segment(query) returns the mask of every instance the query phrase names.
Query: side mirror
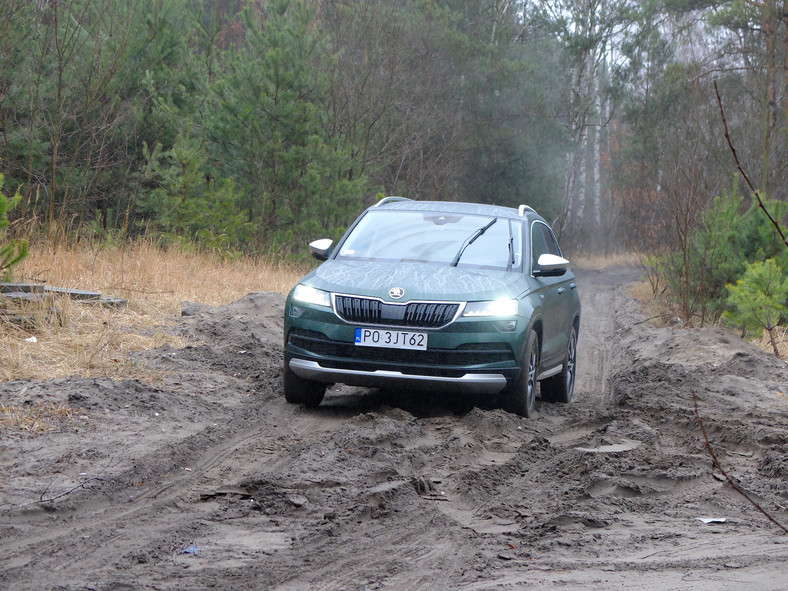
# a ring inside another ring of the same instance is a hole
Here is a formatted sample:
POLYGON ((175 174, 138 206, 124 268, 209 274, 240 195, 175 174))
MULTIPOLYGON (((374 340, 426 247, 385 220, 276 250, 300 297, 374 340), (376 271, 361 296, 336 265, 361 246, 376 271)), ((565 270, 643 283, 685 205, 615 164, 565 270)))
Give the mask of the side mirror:
POLYGON ((315 258, 321 261, 327 260, 333 246, 333 241, 330 239, 320 239, 312 242, 309 245, 310 254, 315 258))
POLYGON ((543 254, 539 256, 537 263, 537 268, 533 269, 533 276, 561 276, 565 274, 569 265, 569 261, 559 256, 551 254, 543 254))

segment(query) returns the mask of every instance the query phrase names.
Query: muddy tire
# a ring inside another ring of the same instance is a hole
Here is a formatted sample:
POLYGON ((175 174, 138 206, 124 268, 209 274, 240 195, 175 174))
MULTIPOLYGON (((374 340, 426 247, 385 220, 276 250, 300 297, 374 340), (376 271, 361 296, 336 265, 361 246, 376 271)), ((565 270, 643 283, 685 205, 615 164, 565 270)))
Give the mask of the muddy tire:
POLYGON ((561 372, 555 376, 546 379, 541 382, 541 397, 544 401, 551 402, 568 403, 572 401, 576 375, 577 349, 577 333, 575 327, 573 326, 570 333, 566 355, 561 372))
POLYGON ((285 359, 283 367, 283 387, 285 400, 290 403, 297 404, 303 404, 308 407, 316 407, 321 403, 324 397, 327 384, 311 380, 307 380, 299 377, 291 370, 288 363, 289 359, 285 359))
POLYGON ((518 379, 507 386, 501 396, 501 407, 507 411, 527 418, 533 414, 535 407, 535 401, 538 384, 536 379, 539 363, 539 346, 538 337, 535 331, 531 331, 528 337, 521 364, 521 370, 518 379))

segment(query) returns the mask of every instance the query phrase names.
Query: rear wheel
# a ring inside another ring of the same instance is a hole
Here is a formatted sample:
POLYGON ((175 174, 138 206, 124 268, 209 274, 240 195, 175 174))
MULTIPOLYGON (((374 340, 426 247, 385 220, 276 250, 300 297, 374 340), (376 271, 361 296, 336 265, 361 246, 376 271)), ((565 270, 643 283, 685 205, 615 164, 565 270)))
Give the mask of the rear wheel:
POLYGON ((572 399, 576 374, 577 344, 577 335, 575 327, 573 326, 570 333, 565 360, 560 374, 544 380, 541 383, 541 395, 543 400, 550 402, 570 403, 572 399))
POLYGON ((288 359, 285 358, 283 369, 283 385, 284 395, 287 402, 297 404, 303 404, 308 407, 316 407, 321 403, 324 397, 327 384, 301 378, 294 373, 289 366, 288 359))
POLYGON ((516 381, 508 385, 502 394, 502 409, 527 418, 533 414, 535 407, 535 403, 537 384, 536 380, 539 363, 539 345, 537 333, 532 330, 529 334, 521 364, 520 374, 516 381))

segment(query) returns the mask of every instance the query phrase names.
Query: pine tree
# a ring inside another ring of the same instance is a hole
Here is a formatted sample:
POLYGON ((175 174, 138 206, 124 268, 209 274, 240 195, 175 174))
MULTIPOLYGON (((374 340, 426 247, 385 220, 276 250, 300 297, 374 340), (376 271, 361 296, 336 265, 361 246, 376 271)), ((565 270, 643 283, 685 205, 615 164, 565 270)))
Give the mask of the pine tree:
POLYGON ((7 214, 12 209, 21 201, 21 195, 17 192, 9 199, 2 191, 4 183, 4 175, 0 172, 0 279, 5 280, 11 279, 11 274, 12 268, 24 259, 28 255, 29 247, 27 240, 12 240, 7 243, 4 239, 5 230, 9 225, 7 214))
POLYGON ((727 302, 732 308, 724 314, 728 320, 745 329, 756 326, 767 330, 775 356, 780 356, 776 341, 775 330, 779 323, 781 314, 785 308, 784 303, 788 297, 788 277, 784 277, 780 268, 773 258, 765 261, 748 264, 744 276, 733 285, 729 284, 727 288, 729 293, 727 302))
POLYGON ((359 209, 364 178, 352 178, 347 172, 355 167, 347 148, 333 144, 323 126, 319 100, 327 94, 327 80, 320 62, 327 58, 321 50, 314 24, 316 14, 312 3, 301 0, 275 0, 266 4, 266 12, 250 4, 244 15, 247 47, 242 51, 232 51, 229 57, 229 72, 216 86, 217 107, 215 116, 206 122, 214 151, 213 159, 226 163, 228 172, 242 183, 241 188, 247 195, 246 206, 260 245, 282 252, 294 249, 303 238, 325 235, 337 237, 359 209))

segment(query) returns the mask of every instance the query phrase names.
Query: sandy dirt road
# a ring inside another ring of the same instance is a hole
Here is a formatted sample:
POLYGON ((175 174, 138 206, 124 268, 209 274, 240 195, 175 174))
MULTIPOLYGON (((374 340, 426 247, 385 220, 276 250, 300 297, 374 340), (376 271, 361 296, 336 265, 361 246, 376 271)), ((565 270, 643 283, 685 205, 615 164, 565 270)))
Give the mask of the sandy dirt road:
POLYGON ((282 295, 255 293, 221 309, 190 305, 175 329, 195 343, 183 349, 163 348, 136 358, 141 367, 159 372, 155 381, 70 378, 48 382, 0 382, 0 402, 6 406, 50 402, 76 410, 52 430, 32 437, 7 428, 0 435, 0 588, 76 590, 416 590, 451 589, 471 591, 535 588, 586 589, 782 589, 788 587, 788 536, 730 487, 711 461, 693 411, 693 395, 723 469, 778 522, 788 525, 788 367, 721 329, 658 329, 644 321, 626 288, 638 271, 625 268, 577 274, 583 307, 576 400, 567 406, 537 402, 537 416, 526 421, 471 398, 334 387, 317 410, 288 405, 280 392, 282 295))

